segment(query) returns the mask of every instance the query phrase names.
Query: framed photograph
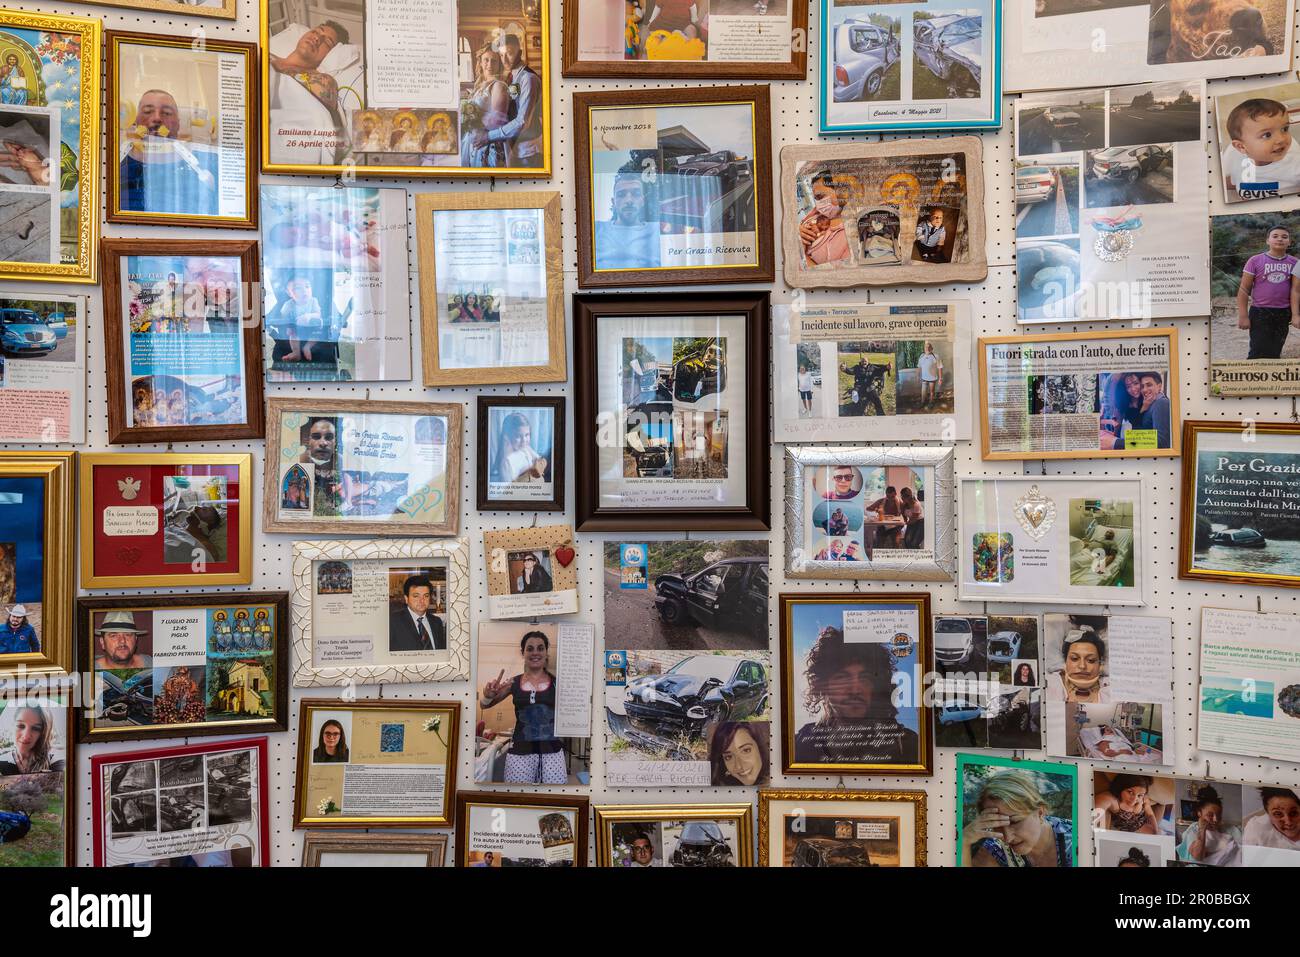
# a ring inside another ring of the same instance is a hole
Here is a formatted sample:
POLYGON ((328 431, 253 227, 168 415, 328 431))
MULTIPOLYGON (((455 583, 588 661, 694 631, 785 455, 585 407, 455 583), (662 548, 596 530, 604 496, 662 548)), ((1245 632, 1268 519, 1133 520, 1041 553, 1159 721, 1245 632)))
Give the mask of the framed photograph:
POLYGON ((1039 616, 1033 615, 954 615, 936 615, 933 622, 935 684, 935 742, 938 747, 1042 750, 1043 746, 1044 683, 1039 616), (971 678, 973 671, 987 674, 987 685, 971 678))
POLYGON ((1210 283, 1205 266, 1209 246, 1205 222, 1209 212, 1204 153, 1206 85, 1200 78, 1021 96, 1015 101, 1016 317, 1019 324, 1128 321, 1134 327, 1147 327, 1151 321, 1209 315, 1210 283))
POLYGON ((773 307, 775 382, 779 384, 774 400, 774 439, 779 442, 853 442, 960 441, 971 436, 971 310, 968 302, 891 302, 887 304, 845 302, 830 304, 777 305, 773 307))
POLYGON ((107 58, 107 140, 111 151, 106 158, 107 218, 109 222, 256 229, 258 51, 255 44, 205 37, 201 46, 190 39, 109 30, 105 35, 107 58))
POLYGON ((949 448, 901 447, 881 448, 786 446, 786 571, 787 577, 949 581, 952 576, 954 547, 951 517, 953 505, 953 450, 949 448))
POLYGON ((772 282, 774 273, 769 94, 768 86, 730 86, 681 89, 654 88, 574 93, 573 104, 578 210, 578 287, 623 289, 634 286, 772 282))
POLYGON ((753 867, 753 809, 749 802, 735 804, 631 805, 595 805, 596 867, 753 867))
POLYGON ((50 295, 34 291, 17 291, 12 295, 0 296, 0 411, 0 442, 32 444, 83 444, 86 439, 86 297, 50 295))
POLYGON ((1275 422, 1196 421, 1184 422, 1178 572, 1180 579, 1300 588, 1300 424, 1275 422))
POLYGON ((962 601, 1110 605, 1139 605, 1146 604, 1145 505, 1142 479, 1095 476, 1038 476, 1019 478, 960 478, 958 485, 958 526, 957 549, 958 597, 962 601))
POLYGON ((29 452, 0 451, 0 576, 0 612, 5 616, 0 628, 0 676, 14 674, 64 675, 73 674, 72 607, 74 591, 74 509, 76 453, 69 451, 29 452))
POLYGON ((698 0, 675 4, 657 0, 603 3, 598 0, 564 0, 563 75, 567 77, 686 79, 802 79, 806 76, 808 12, 806 4, 777 0, 698 0))
POLYGON ((93 859, 94 867, 270 867, 270 821, 268 808, 267 737, 258 737, 148 750, 96 754, 91 761, 93 859))
POLYGON ((456 766, 460 703, 423 700, 353 700, 308 698, 300 701, 294 828, 359 828, 447 827, 453 824, 456 789, 456 766))
POLYGON ((33 684, 0 681, 0 741, 7 746, 0 754, 0 820, 4 838, 0 843, 0 868, 39 867, 75 867, 76 834, 80 826, 74 808, 80 807, 76 785, 77 761, 72 717, 75 689, 65 682, 37 687, 33 684))
POLYGON ((1200 4, 1177 0, 1039 0, 1007 5, 1004 44, 1006 64, 1004 85, 1007 92, 1086 87, 1107 84, 1277 74, 1294 68, 1291 57, 1294 8, 1276 0, 1241 4, 1200 4), (1093 42, 1104 35, 1105 43, 1093 42))
POLYGON ((307 831, 304 835, 302 867, 394 867, 437 868, 445 866, 448 834, 408 834, 321 832, 307 831))
POLYGON ((795 288, 833 288, 984 281, 987 271, 981 139, 975 135, 885 142, 784 146, 781 151, 782 240, 785 284, 795 288))
POLYGON ((504 619, 576 614, 579 610, 577 553, 572 527, 567 525, 484 531, 484 558, 487 569, 488 599, 488 618, 504 619))
POLYGON ((264 531, 326 534, 349 533, 392 535, 454 536, 459 528, 463 406, 458 403, 434 403, 295 396, 268 399, 268 442, 262 518, 264 531))
POLYGON ((82 588, 160 588, 202 585, 248 585, 252 578, 252 456, 247 453, 82 453, 80 477, 80 579, 82 588))
POLYGON ((0 171, 0 213, 11 226, 0 239, 0 279, 95 283, 98 277, 99 185, 101 22, 98 18, 59 16, 4 9, 0 14, 0 128, 9 153, 0 171))
POLYGON ((495 6, 483 0, 457 0, 408 16, 371 3, 328 0, 309 8, 284 0, 259 0, 262 58, 262 171, 269 173, 343 174, 380 176, 551 177, 549 0, 495 6))
POLYGON ((577 527, 579 532, 633 530, 766 530, 769 526, 769 293, 575 295, 574 300, 577 527))
POLYGON ((288 623, 289 597, 287 592, 241 592, 167 596, 82 598, 76 601, 80 672, 94 680, 94 702, 80 711, 79 736, 84 743, 282 731, 288 728, 288 623))
POLYGON ((925 867, 927 859, 927 794, 923 791, 890 791, 762 789, 758 792, 758 867, 925 867))
POLYGON ((105 349, 109 395, 109 442, 116 444, 254 438, 264 436, 262 355, 256 302, 245 303, 246 291, 258 283, 256 241, 129 240, 107 239, 102 242, 105 349))
POLYGON ((956 757, 958 839, 956 853, 958 867, 1078 867, 1077 823, 1078 819, 1078 769, 1076 765, 958 753, 956 757))
POLYGON ((261 186, 262 269, 263 347, 267 382, 305 382, 409 381, 412 373, 408 268, 406 190, 335 184, 331 186, 261 186))
POLYGON ((839 594, 783 593, 779 596, 782 694, 782 773, 835 775, 874 774, 929 776, 934 772, 930 707, 910 676, 927 671, 932 656, 930 598, 929 592, 863 594, 844 592, 839 594))
POLYGON ((565 511, 565 399, 561 397, 526 396, 480 396, 477 400, 476 504, 478 511, 565 511))
POLYGON ((1175 457, 1180 454, 1178 350, 1178 331, 1173 327, 1041 335, 982 337, 979 341, 980 418, 982 422, 982 458, 997 460, 1175 457))
POLYGON ((420 263, 420 291, 424 386, 533 383, 563 381, 567 378, 559 192, 504 192, 419 193, 415 196, 420 263))
POLYGON ((327 687, 468 679, 469 673, 468 545, 462 540, 351 540, 294 542, 292 611, 294 660, 293 687, 327 687))
POLYGON ((1294 241, 1300 238, 1300 210, 1217 215, 1210 218, 1212 299, 1209 329, 1209 392, 1212 397, 1275 396, 1300 396, 1300 331, 1291 326, 1290 295, 1293 284, 1292 271, 1300 261, 1294 253, 1294 241))
POLYGON ((232 20, 236 19, 236 0, 97 0, 97 5, 103 5, 141 10, 146 10, 183 16, 208 17, 232 20))
POLYGON ((587 867, 589 802, 587 796, 463 791, 458 793, 456 804, 456 867, 587 867))
POLYGON ((595 651, 594 626, 582 623, 482 622, 479 626, 476 669, 476 721, 474 779, 479 784, 590 785, 592 695, 591 680, 595 651))
POLYGON ((851 4, 821 0, 818 78, 819 129, 821 134, 998 128, 1001 124, 1001 4, 992 0, 936 5, 922 1, 851 4))

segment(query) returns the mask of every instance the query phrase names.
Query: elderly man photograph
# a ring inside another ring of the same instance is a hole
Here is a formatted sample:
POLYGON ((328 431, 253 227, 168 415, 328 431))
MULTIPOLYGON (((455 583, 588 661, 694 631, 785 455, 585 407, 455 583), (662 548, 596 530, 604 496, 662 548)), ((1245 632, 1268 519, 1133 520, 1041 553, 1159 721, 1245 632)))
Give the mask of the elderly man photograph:
POLYGON ((137 627, 133 611, 111 611, 106 613, 99 627, 95 629, 96 643, 96 656, 94 666, 96 670, 123 670, 147 668, 151 666, 150 655, 140 648, 141 638, 149 633, 137 627))

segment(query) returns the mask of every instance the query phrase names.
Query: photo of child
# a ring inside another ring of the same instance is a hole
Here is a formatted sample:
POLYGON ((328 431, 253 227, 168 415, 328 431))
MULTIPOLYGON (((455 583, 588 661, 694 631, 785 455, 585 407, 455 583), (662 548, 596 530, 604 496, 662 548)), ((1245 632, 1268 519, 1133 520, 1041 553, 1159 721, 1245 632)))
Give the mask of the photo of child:
POLYGON ((1216 107, 1220 112, 1219 136, 1225 201, 1230 202, 1300 193, 1300 150, 1295 149, 1289 131, 1293 110, 1300 110, 1300 82, 1285 85, 1253 92, 1259 94, 1243 99, 1227 95, 1216 98, 1216 107))

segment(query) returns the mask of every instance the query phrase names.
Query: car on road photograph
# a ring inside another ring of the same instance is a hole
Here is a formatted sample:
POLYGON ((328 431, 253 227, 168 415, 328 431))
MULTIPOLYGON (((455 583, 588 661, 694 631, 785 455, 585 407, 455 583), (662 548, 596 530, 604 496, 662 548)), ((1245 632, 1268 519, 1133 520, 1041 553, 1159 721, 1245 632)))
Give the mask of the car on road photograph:
POLYGON ((1015 202, 1019 205, 1041 202, 1052 196, 1055 191, 1057 181, 1056 174, 1047 166, 1028 166, 1016 170, 1015 181, 1015 202))
POLYGON ((58 344, 58 335, 36 313, 25 309, 6 308, 0 310, 0 351, 7 355, 18 356, 42 356, 54 351, 58 344))
MULTIPOLYGON (((898 96, 897 71, 892 69, 900 58, 900 41, 895 28, 887 29, 867 19, 851 18, 833 27, 834 73, 833 97, 835 102, 846 102, 875 99, 887 85, 893 88, 890 97, 898 96), (886 85, 886 79, 890 75, 893 82, 886 85)), ((898 20, 890 20, 896 25, 898 20)))
POLYGON ((1087 208, 1166 203, 1174 202, 1173 151, 1170 145, 1166 144, 1129 147, 1113 147, 1088 153, 1085 158, 1085 194, 1087 208))

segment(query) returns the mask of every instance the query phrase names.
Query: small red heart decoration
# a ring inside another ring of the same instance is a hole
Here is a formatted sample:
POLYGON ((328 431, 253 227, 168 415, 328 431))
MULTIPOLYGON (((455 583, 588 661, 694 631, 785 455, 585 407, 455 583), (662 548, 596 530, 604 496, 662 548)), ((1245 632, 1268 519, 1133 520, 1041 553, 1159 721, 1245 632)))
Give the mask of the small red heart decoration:
POLYGON ((566 545, 558 548, 554 551, 554 556, 561 566, 566 568, 571 564, 575 557, 575 550, 571 547, 566 545))
POLYGON ((137 563, 140 559, 142 555, 141 550, 135 547, 125 547, 118 550, 116 554, 117 559, 124 565, 130 567, 137 563))

